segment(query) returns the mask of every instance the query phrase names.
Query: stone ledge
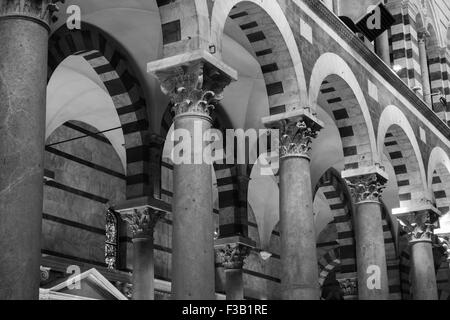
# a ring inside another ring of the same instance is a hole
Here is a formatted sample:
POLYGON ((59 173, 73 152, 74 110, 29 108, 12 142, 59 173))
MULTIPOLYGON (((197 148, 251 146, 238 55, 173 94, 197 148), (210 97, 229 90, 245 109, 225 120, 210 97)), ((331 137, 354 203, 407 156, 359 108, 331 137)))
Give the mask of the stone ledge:
POLYGON ((237 71, 230 67, 220 60, 209 53, 203 50, 197 50, 197 51, 185 53, 178 55, 154 61, 147 64, 147 73, 156 73, 164 71, 168 69, 178 68, 196 61, 204 61, 207 65, 216 69, 225 76, 235 81, 238 79, 238 75, 237 71))

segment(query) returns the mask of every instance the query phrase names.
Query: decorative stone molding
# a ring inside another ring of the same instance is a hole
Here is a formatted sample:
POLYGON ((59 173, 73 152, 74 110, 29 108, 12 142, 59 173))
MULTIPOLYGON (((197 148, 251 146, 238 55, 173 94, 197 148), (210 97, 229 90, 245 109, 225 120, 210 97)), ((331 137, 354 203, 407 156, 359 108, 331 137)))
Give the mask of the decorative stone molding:
POLYGON ((216 247, 216 252, 217 262, 221 264, 225 269, 234 270, 238 269, 242 269, 244 264, 244 260, 249 256, 251 249, 250 247, 239 243, 235 243, 216 247))
POLYGON ((116 265, 117 261, 119 240, 118 229, 118 220, 115 214, 111 209, 107 208, 106 211, 106 218, 105 233, 106 237, 105 242, 105 262, 109 270, 113 270, 116 269, 116 265))
POLYGON ((290 112, 265 118, 262 120, 266 127, 273 129, 279 129, 280 158, 291 157, 300 157, 310 159, 313 139, 317 137, 320 131, 323 127, 323 123, 316 118, 315 114, 311 114, 310 108, 303 108, 303 109, 290 112))
POLYGON ((344 296, 358 296, 358 283, 357 278, 349 278, 347 279, 340 279, 338 280, 340 287, 343 292, 344 296))
POLYGON ((427 200, 423 200, 417 204, 415 208, 402 208, 393 210, 393 215, 397 216, 401 228, 406 233, 411 244, 418 242, 432 242, 434 231, 434 229, 439 227, 439 220, 440 212, 427 200))
POLYGON ((427 241, 431 242, 434 229, 434 228, 433 224, 429 223, 424 223, 420 224, 416 223, 408 224, 404 223, 406 224, 401 224, 403 230, 408 234, 409 240, 411 242, 427 241))
POLYGON ((134 212, 122 212, 121 215, 122 219, 127 222, 132 232, 134 238, 143 238, 152 237, 154 228, 158 221, 164 217, 166 213, 150 208, 146 207, 141 209, 134 209, 134 212))
POLYGON ((153 237, 153 230, 157 222, 169 214, 171 210, 170 205, 158 199, 151 197, 143 197, 129 200, 114 206, 113 210, 119 214, 120 214, 121 218, 128 223, 133 235, 134 239, 141 237, 146 238, 153 237))
POLYGON ((420 29, 422 30, 418 30, 417 33, 418 41, 420 42, 424 42, 429 38, 431 37, 430 33, 425 29, 420 29))
POLYGON ((65 0, 9 0, 0 2, 0 18, 5 17, 15 17, 19 16, 35 20, 39 23, 43 25, 49 30, 49 25, 51 21, 56 21, 56 17, 53 16, 55 12, 59 11, 57 4, 59 2, 65 3, 65 0))
POLYGON ((216 261, 222 265, 226 269, 231 270, 242 269, 245 259, 250 255, 251 249, 255 247, 256 243, 250 239, 239 236, 233 236, 235 237, 224 238, 216 240, 215 243, 216 261))
POLYGON ((43 282, 48 281, 50 277, 50 274, 51 268, 40 266, 40 281, 43 282))
POLYGON ((379 202, 381 198, 382 193, 386 187, 386 184, 388 180, 386 174, 382 168, 378 166, 375 166, 370 168, 364 168, 344 171, 341 176, 346 182, 350 190, 351 195, 355 204, 371 201, 374 202, 379 202))
POLYGON ((300 121, 294 124, 286 121, 282 121, 282 126, 280 141, 280 158, 291 156, 299 156, 307 158, 311 157, 312 144, 313 140, 318 136, 319 131, 314 130, 313 126, 309 126, 305 121, 300 121))
POLYGON ((214 108, 215 103, 223 98, 223 89, 230 84, 232 80, 236 80, 238 76, 236 72, 208 53, 203 51, 196 51, 196 52, 184 54, 149 63, 148 66, 148 71, 157 77, 161 84, 161 88, 164 93, 169 96, 173 105, 173 111, 176 116, 187 114, 198 114, 210 117, 211 112, 214 108))

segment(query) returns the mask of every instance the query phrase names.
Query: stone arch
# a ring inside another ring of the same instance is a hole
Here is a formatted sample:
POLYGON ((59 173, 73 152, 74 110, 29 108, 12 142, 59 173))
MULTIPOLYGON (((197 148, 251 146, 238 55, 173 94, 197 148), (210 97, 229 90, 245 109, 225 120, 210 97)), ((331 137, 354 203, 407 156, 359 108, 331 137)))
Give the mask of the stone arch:
POLYGON ((339 255, 340 251, 336 248, 331 250, 324 255, 320 258, 318 263, 319 267, 319 283, 322 287, 329 274, 341 265, 341 261, 339 257, 339 255))
POLYGON ((263 158, 267 159, 264 154, 259 157, 257 162, 252 167, 247 195, 248 204, 252 209, 255 221, 255 226, 260 242, 260 248, 261 250, 273 253, 271 244, 273 239, 273 230, 276 230, 276 226, 279 221, 279 199, 278 178, 274 173, 270 175, 263 174, 263 167, 261 159, 263 158))
POLYGON ((428 21, 426 28, 430 36, 430 37, 427 42, 427 46, 428 48, 441 46, 440 45, 440 42, 439 37, 436 31, 436 29, 434 25, 431 21, 428 21))
POLYGON ((81 30, 72 31, 63 26, 53 33, 49 41, 48 66, 48 79, 50 79, 54 71, 63 60, 72 55, 82 56, 97 73, 111 97, 119 117, 125 141, 127 168, 127 198, 134 198, 149 194, 148 156, 146 150, 145 139, 149 126, 144 93, 137 75, 139 74, 125 49, 113 39, 101 30, 87 23, 82 23, 81 30))
POLYGON ((122 202, 126 199, 126 175, 119 156, 106 136, 102 134, 90 135, 85 133, 98 131, 98 129, 87 123, 77 120, 72 120, 56 128, 46 140, 44 163, 45 172, 43 193, 42 252, 56 258, 65 253, 70 260, 78 258, 90 259, 94 263, 102 265, 108 262, 108 247, 114 255, 109 257, 115 259, 110 267, 117 270, 127 271, 127 226, 114 211, 109 211, 110 207, 122 202), (81 225, 86 226, 88 233, 80 233, 75 225, 73 230, 66 225, 54 226, 53 222, 58 220, 75 221, 81 225), (115 226, 114 239, 110 238, 111 234, 108 228, 107 212, 113 215, 115 219, 115 226), (81 135, 82 139, 72 139, 81 135))
POLYGON ((442 41, 443 37, 442 38, 441 30, 438 26, 440 22, 440 20, 436 11, 434 7, 431 3, 432 2, 426 2, 426 6, 427 18, 428 18, 426 23, 428 29, 430 25, 432 26, 436 36, 436 45, 442 47, 444 46, 442 41))
POLYGON ((420 148, 415 135, 414 131, 407 118, 399 108, 391 105, 385 108, 380 118, 378 133, 378 157, 382 160, 382 154, 386 152, 386 156, 394 167, 399 193, 400 207, 406 207, 414 202, 418 202, 425 198, 429 198, 429 193, 426 184, 426 174, 420 148))
POLYGON ((341 139, 344 152, 345 169, 354 169, 363 166, 369 166, 373 164, 376 153, 376 143, 374 130, 368 106, 363 92, 354 73, 345 61, 337 55, 329 52, 322 55, 316 62, 312 72, 309 89, 309 102, 314 110, 320 105, 333 117, 341 134, 341 139))
POLYGON ((450 225, 448 214, 450 211, 450 159, 447 153, 441 147, 435 147, 431 152, 428 164, 428 180, 427 184, 429 189, 432 194, 438 208, 442 214, 441 221, 441 228, 448 229, 450 225))
POLYGON ((448 154, 441 148, 439 147, 435 147, 432 151, 429 158, 428 165, 428 176, 428 187, 431 191, 432 187, 431 189, 433 182, 433 174, 436 169, 439 165, 442 165, 449 173, 450 171, 450 158, 448 154))
POLYGON ((238 24, 241 30, 247 37, 256 57, 262 68, 269 98, 270 114, 276 114, 301 107, 307 96, 303 66, 294 35, 282 9, 277 1, 241 0, 231 0, 227 1, 215 1, 211 18, 211 43, 217 46, 217 54, 222 55, 222 41, 225 25, 229 17, 238 24))
MULTIPOLYGON (((336 256, 340 258, 340 273, 345 274, 356 273, 356 243, 353 225, 353 219, 351 198, 345 184, 342 180, 337 170, 330 168, 320 179, 315 188, 314 199, 319 192, 323 193, 330 210, 333 219, 324 230, 331 227, 337 233, 334 242, 330 242, 328 238, 324 243, 320 240, 320 233, 317 245, 319 262, 323 259, 326 254, 331 250, 336 249, 338 252, 336 256)), ((323 230, 319 230, 321 233, 323 230)))

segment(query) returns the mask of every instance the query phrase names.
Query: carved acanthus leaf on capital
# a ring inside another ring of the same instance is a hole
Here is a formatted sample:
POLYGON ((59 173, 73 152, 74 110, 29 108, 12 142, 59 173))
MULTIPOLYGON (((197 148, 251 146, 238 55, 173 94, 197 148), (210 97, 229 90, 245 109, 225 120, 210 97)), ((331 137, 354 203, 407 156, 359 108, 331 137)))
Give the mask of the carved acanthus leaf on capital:
POLYGON ((312 144, 313 140, 318 136, 319 132, 319 128, 313 125, 309 125, 306 121, 290 122, 283 120, 280 127, 280 157, 297 156, 305 157, 309 159, 311 155, 312 144))
POLYGON ((0 17, 5 16, 24 16, 36 19, 48 25, 51 21, 55 21, 57 19, 52 15, 59 10, 57 3, 60 2, 64 3, 66 0, 7 0, 0 2, 0 17))
POLYGON ((355 203, 358 203, 366 201, 380 201, 382 193, 386 187, 386 180, 382 179, 375 173, 372 174, 364 175, 345 179, 350 190, 352 196, 355 203))
POLYGON ((349 278, 345 279, 342 279, 338 280, 340 287, 345 297, 346 296, 357 296, 358 294, 358 282, 357 278, 349 278))
POLYGON ((410 224, 406 223, 402 224, 403 223, 400 224, 404 232, 406 232, 408 236, 410 242, 421 241, 431 241, 432 239, 434 229, 434 225, 430 223, 422 223, 424 224, 414 223, 410 224))
POLYGON ((146 208, 142 209, 134 209, 134 212, 124 213, 121 214, 122 219, 128 223, 134 237, 145 236, 152 236, 154 228, 157 222, 165 216, 165 212, 155 210, 150 208, 146 208))
POLYGON ((239 243, 234 244, 229 244, 222 246, 216 248, 216 252, 217 262, 219 263, 226 269, 234 270, 235 269, 241 269, 244 264, 244 260, 249 256, 251 249, 249 246, 243 245, 239 243))
POLYGON ((165 71, 160 71, 156 73, 160 81, 163 92, 169 96, 173 105, 173 112, 177 115, 189 113, 198 113, 210 116, 211 112, 215 107, 215 103, 223 98, 223 91, 226 86, 230 84, 231 79, 224 76, 218 72, 214 71, 213 67, 207 67, 205 63, 201 61, 191 63, 187 66, 176 67, 165 71))
POLYGON ((399 224, 402 229, 408 236, 410 242, 432 241, 434 230, 438 225, 439 215, 435 212, 431 210, 425 210, 427 211, 415 212, 411 212, 411 213, 398 218, 399 224))

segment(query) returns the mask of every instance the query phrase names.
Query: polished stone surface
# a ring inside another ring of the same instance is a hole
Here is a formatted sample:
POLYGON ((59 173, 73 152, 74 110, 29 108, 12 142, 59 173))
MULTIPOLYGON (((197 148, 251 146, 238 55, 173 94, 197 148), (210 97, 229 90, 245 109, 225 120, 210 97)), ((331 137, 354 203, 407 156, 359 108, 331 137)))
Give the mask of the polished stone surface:
POLYGON ((436 276, 432 249, 432 245, 430 241, 422 241, 411 244, 411 257, 412 289, 412 295, 414 300, 438 300, 438 294, 436 276))
POLYGON ((368 202, 357 203, 354 221, 355 225, 356 247, 356 255, 358 275, 358 291, 360 300, 387 300, 389 297, 389 289, 387 271, 386 256, 382 224, 381 204, 377 202, 368 202))
MULTIPOLYGON (((174 166, 174 195, 173 199, 172 270, 172 289, 173 299, 180 300, 192 300, 214 299, 215 288, 214 247, 214 234, 212 192, 212 181, 211 166, 207 164, 183 164, 174 166)), ((175 118, 175 129, 187 129, 193 138, 194 122, 199 121, 203 132, 211 127, 211 122, 205 117, 200 117, 193 115, 183 115, 175 118)))
POLYGON ((307 158, 293 157, 288 157, 281 160, 280 169, 280 222, 281 244, 281 275, 282 295, 284 300, 315 300, 319 299, 319 287, 315 229, 313 211, 311 182, 310 171, 310 162, 307 158))
POLYGON ((39 285, 42 211, 43 201, 43 168, 47 67, 48 32, 43 26, 33 21, 18 19, 0 19, 0 171, 0 246, 2 250, 0 257, 0 299, 38 299, 39 285))

